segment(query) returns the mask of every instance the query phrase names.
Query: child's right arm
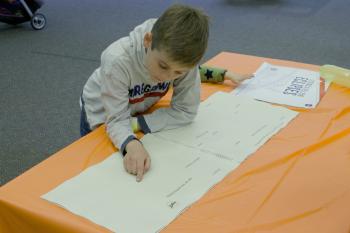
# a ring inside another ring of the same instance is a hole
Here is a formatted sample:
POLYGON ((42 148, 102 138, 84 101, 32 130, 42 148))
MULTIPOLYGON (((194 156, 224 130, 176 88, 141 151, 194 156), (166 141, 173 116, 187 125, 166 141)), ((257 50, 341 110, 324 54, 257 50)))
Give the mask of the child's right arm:
POLYGON ((119 148, 124 157, 124 166, 126 171, 137 176, 137 182, 142 179, 144 173, 147 172, 150 166, 150 156, 141 143, 134 134, 131 128, 131 117, 129 103, 128 80, 120 77, 127 77, 126 72, 120 64, 113 63, 108 59, 108 55, 104 55, 102 59, 99 76, 101 74, 101 96, 107 118, 106 119, 106 126, 107 132, 114 145, 119 148))

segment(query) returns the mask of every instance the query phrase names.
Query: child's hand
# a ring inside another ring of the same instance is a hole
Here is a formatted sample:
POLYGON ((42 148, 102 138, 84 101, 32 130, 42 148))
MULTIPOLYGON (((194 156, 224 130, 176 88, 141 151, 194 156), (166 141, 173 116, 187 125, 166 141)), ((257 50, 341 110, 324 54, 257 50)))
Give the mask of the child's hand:
POLYGON ((225 74, 225 78, 230 80, 236 84, 239 84, 245 80, 254 77, 254 75, 252 74, 243 74, 243 75, 235 73, 228 71, 225 74))
POLYGON ((126 149, 127 152, 123 160, 124 164, 124 167, 127 172, 131 174, 136 175, 136 181, 139 182, 142 180, 144 174, 149 170, 151 162, 150 157, 148 153, 143 146, 138 140, 132 140, 127 144, 126 149))

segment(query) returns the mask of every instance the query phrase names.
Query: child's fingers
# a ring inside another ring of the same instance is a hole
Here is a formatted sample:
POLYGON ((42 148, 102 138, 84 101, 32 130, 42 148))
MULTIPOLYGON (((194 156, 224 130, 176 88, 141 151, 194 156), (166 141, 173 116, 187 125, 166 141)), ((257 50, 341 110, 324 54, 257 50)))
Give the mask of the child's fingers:
POLYGON ((254 74, 245 74, 244 77, 245 75, 245 79, 249 79, 254 77, 254 74))
POLYGON ((144 171, 145 173, 150 169, 151 161, 150 157, 147 157, 145 163, 145 170, 144 171))
POLYGON ((241 83, 242 82, 245 80, 253 77, 253 74, 240 74, 228 71, 225 75, 225 79, 226 78, 237 84, 241 83))
POLYGON ((128 156, 125 156, 123 160, 125 169, 128 173, 132 174, 131 163, 131 162, 128 156))
POLYGON ((244 75, 239 75, 237 78, 237 82, 239 83, 247 79, 249 79, 255 76, 252 74, 242 74, 244 75))
POLYGON ((136 161, 131 159, 130 158, 130 157, 126 155, 126 157, 124 157, 123 161, 125 170, 129 173, 135 175, 136 175, 137 171, 136 165, 136 161))
POLYGON ((139 182, 142 180, 144 172, 144 161, 139 161, 141 160, 137 161, 137 168, 136 181, 139 182))
POLYGON ((131 174, 136 175, 137 173, 137 164, 136 160, 130 159, 129 167, 131 172, 131 174))
POLYGON ((124 157, 123 160, 124 169, 128 172, 127 162, 127 158, 124 157))

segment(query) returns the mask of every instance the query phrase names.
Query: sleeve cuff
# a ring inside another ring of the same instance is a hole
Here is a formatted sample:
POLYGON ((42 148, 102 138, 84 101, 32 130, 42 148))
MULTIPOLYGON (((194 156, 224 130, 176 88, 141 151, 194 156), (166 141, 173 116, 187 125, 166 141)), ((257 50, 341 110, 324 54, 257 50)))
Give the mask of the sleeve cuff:
POLYGON ((138 140, 139 141, 135 136, 131 135, 122 143, 120 150, 123 156, 125 156, 126 152, 127 154, 126 148, 126 146, 130 141, 134 140, 138 140))
POLYGON ((202 83, 203 82, 216 83, 220 83, 224 81, 225 73, 226 75, 227 70, 222 68, 205 66, 199 66, 199 70, 202 83))
POLYGON ((139 126, 143 132, 144 134, 151 133, 151 131, 147 124, 143 115, 141 115, 137 117, 138 122, 139 126))

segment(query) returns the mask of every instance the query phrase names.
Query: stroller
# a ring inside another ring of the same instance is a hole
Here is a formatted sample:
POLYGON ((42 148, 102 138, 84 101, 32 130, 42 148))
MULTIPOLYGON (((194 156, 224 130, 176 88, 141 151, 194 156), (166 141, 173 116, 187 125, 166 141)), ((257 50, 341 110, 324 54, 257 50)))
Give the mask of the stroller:
POLYGON ((0 21, 8 24, 15 25, 25 22, 30 21, 32 28, 36 30, 40 30, 44 28, 46 24, 46 19, 44 15, 36 12, 43 4, 43 2, 39 0, 0 0, 0 21))

